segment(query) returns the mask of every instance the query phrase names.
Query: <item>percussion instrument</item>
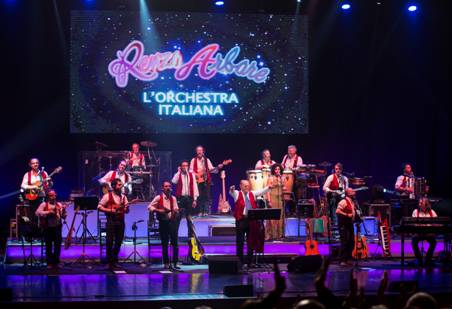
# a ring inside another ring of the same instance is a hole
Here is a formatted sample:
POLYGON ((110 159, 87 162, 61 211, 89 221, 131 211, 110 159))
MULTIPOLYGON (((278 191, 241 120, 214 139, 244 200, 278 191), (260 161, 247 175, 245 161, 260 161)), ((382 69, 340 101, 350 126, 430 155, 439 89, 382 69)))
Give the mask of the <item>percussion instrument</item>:
POLYGON ((251 190, 259 190, 264 188, 262 170, 248 170, 246 171, 247 175, 247 178, 250 183, 251 190))
POLYGON ((271 173, 271 169, 269 168, 263 168, 262 171, 263 186, 264 188, 267 184, 269 176, 270 178, 271 173))
POLYGON ((147 141, 142 141, 141 140, 140 145, 147 148, 156 147, 157 145, 158 144, 149 140, 145 140, 147 141))
POLYGON ((152 175, 152 172, 150 171, 131 171, 127 173, 130 173, 128 174, 135 175, 152 175))
POLYGON ((356 177, 351 177, 353 178, 349 178, 349 184, 352 186, 365 186, 366 184, 365 180, 364 178, 356 177))
POLYGON ((292 194, 294 183, 294 175, 292 171, 286 171, 283 171, 282 177, 283 189, 283 200, 285 201, 292 200, 292 194))
POLYGON ((414 183, 414 193, 416 198, 420 198, 426 196, 428 190, 427 187, 426 179, 423 177, 416 177, 414 183))
POLYGON ((324 168, 327 168, 333 165, 332 163, 325 161, 322 162, 317 165, 324 168))

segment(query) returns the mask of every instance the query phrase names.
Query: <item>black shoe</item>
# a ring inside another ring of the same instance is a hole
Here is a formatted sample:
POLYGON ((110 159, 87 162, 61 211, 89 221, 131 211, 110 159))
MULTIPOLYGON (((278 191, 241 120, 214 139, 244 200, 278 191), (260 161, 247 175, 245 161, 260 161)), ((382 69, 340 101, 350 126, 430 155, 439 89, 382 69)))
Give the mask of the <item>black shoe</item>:
POLYGON ((176 270, 180 270, 182 268, 180 267, 175 264, 172 266, 172 269, 176 270))

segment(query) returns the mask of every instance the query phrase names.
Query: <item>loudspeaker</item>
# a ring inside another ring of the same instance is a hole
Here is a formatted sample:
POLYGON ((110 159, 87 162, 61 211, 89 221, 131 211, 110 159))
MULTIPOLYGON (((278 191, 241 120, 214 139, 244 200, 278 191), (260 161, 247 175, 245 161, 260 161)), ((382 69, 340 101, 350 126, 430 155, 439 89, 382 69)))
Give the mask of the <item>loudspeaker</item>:
POLYGON ((207 259, 208 259, 209 273, 230 274, 236 274, 241 268, 241 264, 240 259, 236 256, 208 256, 207 259))
POLYGON ((224 286, 223 291, 224 295, 228 297, 253 297, 254 295, 253 287, 252 283, 247 285, 234 285, 224 286))
POLYGON ((215 226, 209 226, 210 234, 210 236, 235 236, 236 234, 236 228, 233 224, 232 226, 228 225, 219 225, 215 226))
POLYGON ((322 264, 322 259, 321 255, 311 255, 309 256, 299 256, 290 261, 287 267, 287 268, 289 272, 298 273, 310 273, 317 272, 320 268, 322 264))

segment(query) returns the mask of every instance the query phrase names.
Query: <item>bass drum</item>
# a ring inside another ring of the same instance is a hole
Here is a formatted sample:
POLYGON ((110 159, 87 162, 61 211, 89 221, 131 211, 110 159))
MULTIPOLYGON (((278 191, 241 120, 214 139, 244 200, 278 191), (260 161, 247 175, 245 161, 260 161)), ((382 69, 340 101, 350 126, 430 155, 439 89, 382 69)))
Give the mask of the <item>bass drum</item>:
POLYGON ((285 201, 289 201, 294 199, 293 196, 294 176, 294 173, 291 171, 283 171, 282 179, 283 187, 283 200, 285 201))
POLYGON ((263 189, 264 185, 263 179, 263 175, 261 170, 247 170, 247 178, 250 183, 251 190, 258 190, 263 189))

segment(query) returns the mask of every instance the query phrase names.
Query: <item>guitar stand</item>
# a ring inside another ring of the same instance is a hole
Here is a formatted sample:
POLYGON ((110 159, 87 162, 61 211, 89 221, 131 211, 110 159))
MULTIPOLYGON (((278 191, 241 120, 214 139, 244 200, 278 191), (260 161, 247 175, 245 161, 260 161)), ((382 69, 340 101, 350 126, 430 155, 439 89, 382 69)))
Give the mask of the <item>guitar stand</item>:
POLYGON ((140 254, 137 250, 137 241, 136 232, 138 228, 137 223, 141 223, 137 221, 135 221, 132 226, 132 229, 134 233, 133 238, 133 246, 134 248, 132 252, 126 257, 125 262, 129 261, 134 263, 143 264, 145 263, 145 260, 140 254), (137 260, 137 255, 139 258, 138 262, 137 260), (133 255, 133 260, 132 258, 133 255))
MULTIPOLYGON (((361 223, 362 224, 364 231, 366 235, 368 234, 367 230, 363 222, 364 221, 360 221, 360 222, 353 223, 358 226, 357 228, 359 229, 358 232, 361 237, 361 230, 360 232, 361 227, 361 223)), ((360 258, 356 255, 355 259, 354 268, 357 269, 361 269, 360 265, 359 267, 359 262, 360 258)), ((356 247, 356 244, 355 245, 356 247)))

